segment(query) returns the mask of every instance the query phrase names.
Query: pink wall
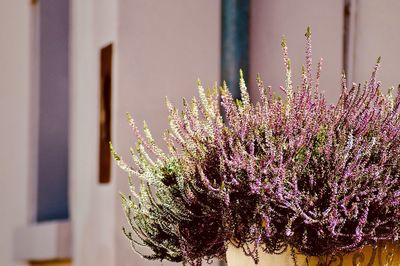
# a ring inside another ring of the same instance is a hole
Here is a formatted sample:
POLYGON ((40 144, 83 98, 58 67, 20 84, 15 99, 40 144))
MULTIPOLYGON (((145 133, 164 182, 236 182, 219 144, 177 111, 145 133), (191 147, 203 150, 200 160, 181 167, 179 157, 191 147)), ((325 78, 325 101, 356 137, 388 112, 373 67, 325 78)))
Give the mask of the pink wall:
POLYGON ((354 41, 354 50, 353 59, 354 63, 353 74, 355 81, 360 82, 369 79, 374 65, 378 57, 381 56, 381 68, 377 75, 378 79, 382 81, 382 88, 385 92, 391 86, 397 87, 400 82, 400 73, 399 69, 400 55, 399 46, 400 48, 400 37, 399 33, 400 23, 400 16, 396 15, 400 7, 400 1, 394 0, 388 0, 383 2, 379 1, 354 1, 356 5, 354 41))
POLYGON ((31 135, 35 136, 30 128, 32 116, 32 103, 30 82, 31 77, 30 66, 30 37, 31 29, 30 25, 31 11, 30 1, 21 1, 7 0, 0 2, 0 78, 1 82, 0 89, 0 137, 2 147, 0 151, 0 265, 14 266, 18 264, 14 259, 14 233, 17 228, 28 224, 30 213, 29 196, 30 198, 29 180, 33 177, 31 160, 32 142, 31 135))
MULTIPOLYGON (((183 0, 169 1, 157 1, 153 0, 143 1, 122 0, 119 7, 118 34, 118 76, 116 120, 116 129, 114 133, 114 143, 117 150, 128 161, 129 147, 134 145, 132 133, 126 121, 125 113, 130 111, 139 125, 146 119, 156 139, 161 140, 161 133, 168 125, 167 115, 164 96, 168 96, 171 101, 180 105, 183 97, 191 97, 197 93, 196 83, 197 77, 201 78, 204 84, 212 86, 220 77, 220 1, 210 0, 196 2, 183 0)), ((120 266, 137 265, 160 265, 160 261, 152 263, 145 261, 132 253, 128 242, 122 234, 121 225, 126 224, 119 201, 117 202, 116 213, 116 265, 120 266)), ((116 173, 117 190, 127 191, 127 175, 118 169, 116 173)), ((166 261, 162 265, 170 265, 166 261)))
POLYGON ((343 1, 330 1, 308 0, 304 1, 290 0, 283 1, 279 0, 253 0, 251 5, 250 58, 250 77, 255 80, 256 73, 260 73, 266 85, 271 85, 275 89, 284 84, 285 71, 281 51, 281 39, 284 34, 287 40, 289 53, 292 63, 293 85, 299 84, 302 63, 304 65, 305 45, 305 39, 304 34, 307 26, 311 26, 312 32, 312 42, 315 65, 322 56, 324 60, 321 82, 321 90, 325 90, 329 100, 334 100, 338 96, 340 76, 342 69, 343 15, 343 1))

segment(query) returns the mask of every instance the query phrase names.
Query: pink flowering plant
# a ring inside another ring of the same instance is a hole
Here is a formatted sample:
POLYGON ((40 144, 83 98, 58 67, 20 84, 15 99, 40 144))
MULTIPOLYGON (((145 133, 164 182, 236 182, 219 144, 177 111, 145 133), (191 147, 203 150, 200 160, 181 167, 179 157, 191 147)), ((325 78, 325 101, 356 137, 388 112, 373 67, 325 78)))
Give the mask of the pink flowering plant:
POLYGON ((122 195, 122 204, 130 226, 124 232, 137 252, 144 253, 140 246, 147 246, 153 251, 144 258, 176 261, 191 265, 201 265, 202 260, 224 259, 228 246, 233 245, 240 248, 257 263, 259 251, 278 254, 287 249, 309 256, 333 256, 358 250, 366 245, 377 246, 381 241, 398 242, 400 226, 400 129, 399 94, 383 93, 376 78, 380 59, 376 63, 369 81, 347 87, 344 74, 340 87, 340 96, 336 104, 328 104, 319 86, 322 59, 317 65, 315 76, 312 71, 311 36, 309 28, 306 33, 306 56, 301 85, 294 87, 291 80, 291 65, 285 40, 281 41, 286 75, 285 84, 281 88, 285 96, 279 98, 270 87, 265 87, 260 77, 256 79, 261 99, 256 103, 251 102, 242 74, 240 78, 241 100, 235 101, 225 84, 219 90, 215 88, 206 91, 198 81, 199 98, 183 102, 183 110, 179 111, 167 100, 170 127, 163 137, 169 150, 163 151, 157 146, 146 124, 142 134, 130 116, 129 120, 137 139, 136 149, 131 149, 133 165, 129 165, 111 148, 118 165, 128 173, 131 196, 122 195), (138 189, 134 187, 133 177, 138 177, 142 182, 138 189))

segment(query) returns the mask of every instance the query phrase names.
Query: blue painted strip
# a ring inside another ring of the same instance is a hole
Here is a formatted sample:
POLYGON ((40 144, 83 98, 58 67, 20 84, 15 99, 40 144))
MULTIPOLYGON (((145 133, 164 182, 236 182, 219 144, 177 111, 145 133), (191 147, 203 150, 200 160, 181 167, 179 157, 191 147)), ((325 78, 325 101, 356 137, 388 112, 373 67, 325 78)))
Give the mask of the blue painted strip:
POLYGON ((40 94, 39 127, 38 166, 37 205, 36 221, 39 222, 53 220, 69 219, 68 196, 68 105, 68 40, 69 28, 68 24, 69 14, 69 0, 40 0, 40 94))
POLYGON ((221 50, 221 77, 222 81, 226 81, 231 92, 235 98, 240 98, 239 81, 239 69, 242 69, 246 80, 248 79, 249 59, 249 14, 250 0, 222 0, 222 27, 221 50))

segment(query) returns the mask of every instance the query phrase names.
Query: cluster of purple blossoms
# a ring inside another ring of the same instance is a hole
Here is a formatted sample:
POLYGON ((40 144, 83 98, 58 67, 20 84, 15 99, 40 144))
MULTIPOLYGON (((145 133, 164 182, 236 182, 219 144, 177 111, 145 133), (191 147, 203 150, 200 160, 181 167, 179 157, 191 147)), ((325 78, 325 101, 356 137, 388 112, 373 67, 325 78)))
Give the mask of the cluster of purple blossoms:
POLYGON ((256 104, 251 103, 242 74, 240 80, 241 100, 234 100, 225 84, 220 88, 205 90, 198 82, 199 100, 195 98, 188 102, 184 100, 183 110, 179 111, 168 102, 170 128, 165 132, 164 139, 169 149, 166 153, 157 146, 146 124, 142 134, 129 115, 129 121, 137 137, 137 147, 131 150, 134 166, 129 166, 111 149, 118 165, 129 174, 131 196, 122 195, 123 205, 130 227, 125 233, 135 250, 142 253, 140 246, 150 247, 152 253, 144 258, 185 262, 191 265, 201 265, 202 260, 223 259, 229 244, 241 248, 258 263, 258 252, 280 253, 288 248, 307 256, 322 256, 348 253, 368 245, 377 246, 381 241, 398 242, 400 228, 400 96, 392 94, 393 88, 383 94, 376 76, 379 66, 379 58, 369 81, 347 87, 344 74, 342 78, 340 96, 336 104, 328 104, 319 87, 322 60, 318 63, 315 77, 312 71, 310 30, 306 31, 306 60, 302 75, 302 82, 294 91, 291 79, 291 65, 284 39, 282 45, 286 74, 285 86, 280 87, 285 97, 278 96, 257 77, 260 99, 256 104), (141 179, 141 186, 137 190, 132 179, 135 175, 141 179))

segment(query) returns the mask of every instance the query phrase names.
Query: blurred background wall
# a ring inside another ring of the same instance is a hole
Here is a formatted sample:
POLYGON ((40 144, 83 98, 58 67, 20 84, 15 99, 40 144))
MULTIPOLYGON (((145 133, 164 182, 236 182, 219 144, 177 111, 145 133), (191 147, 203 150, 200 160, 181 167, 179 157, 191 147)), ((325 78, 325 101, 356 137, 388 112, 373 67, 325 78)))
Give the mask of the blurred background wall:
POLYGON ((0 71, 0 78, 3 84, 0 90, 0 119, 1 125, 0 176, 0 265, 18 265, 13 256, 13 239, 14 231, 17 227, 27 224, 30 219, 29 190, 32 185, 30 181, 34 178, 31 173, 33 169, 30 161, 33 155, 31 151, 30 115, 32 103, 30 81, 30 66, 31 62, 30 51, 30 17, 31 7, 29 2, 21 1, 0 1, 0 71))
POLYGON ((204 85, 211 86, 229 77, 223 76, 224 68, 234 56, 247 53, 248 62, 242 63, 250 83, 252 98, 257 100, 257 92, 254 88, 255 73, 260 72, 265 83, 276 88, 285 81, 280 42, 282 35, 286 36, 293 65, 294 82, 298 81, 304 58, 304 32, 307 25, 312 27, 315 65, 320 56, 324 58, 321 87, 326 93, 330 102, 334 102, 339 92, 340 73, 344 69, 351 80, 361 82, 367 79, 378 56, 382 56, 382 72, 379 76, 383 83, 383 87, 396 86, 400 78, 398 71, 400 36, 396 33, 400 25, 400 19, 397 15, 400 3, 394 0, 380 1, 345 0, 341 1, 245 0, 166 1, 146 0, 0 0, 0 121, 1 125, 0 176, 0 266, 28 265, 40 262, 49 265, 104 266, 143 265, 173 265, 166 262, 148 262, 133 253, 121 232, 121 227, 126 224, 120 205, 118 191, 127 191, 127 180, 125 174, 114 166, 107 168, 100 157, 102 140, 110 137, 119 153, 126 158, 134 140, 124 114, 130 111, 138 123, 147 120, 157 140, 167 126, 165 96, 180 106, 182 97, 190 97, 196 94, 196 78, 201 78, 204 85), (247 42, 246 51, 228 53, 232 47, 222 45, 228 32, 247 42), (248 30, 237 32, 222 20, 239 13, 238 23, 247 20, 248 30), (249 12, 237 10, 247 5, 249 12))
MULTIPOLYGON (((144 119, 150 125, 155 139, 162 140, 162 133, 168 125, 165 97, 181 107, 182 97, 191 98, 196 94, 196 78, 201 78, 204 84, 213 85, 220 77, 220 2, 213 0, 200 1, 194 2, 182 0, 172 2, 152 0, 148 1, 121 0, 119 4, 119 20, 117 32, 118 74, 118 91, 116 96, 115 123, 114 128, 115 146, 124 158, 129 158, 129 150, 125 148, 134 145, 132 132, 127 122, 125 112, 131 112, 140 127, 144 119)), ((134 261, 136 265, 160 265, 160 261, 150 262, 141 260, 131 252, 130 248, 120 231, 121 224, 125 224, 125 217, 121 215, 120 201, 116 200, 114 215, 116 219, 115 235, 116 251, 116 265, 129 266, 134 261)), ((117 191, 128 191, 126 184, 126 174, 116 169, 114 177, 117 191)), ((163 262, 163 265, 170 265, 173 263, 163 262)))

